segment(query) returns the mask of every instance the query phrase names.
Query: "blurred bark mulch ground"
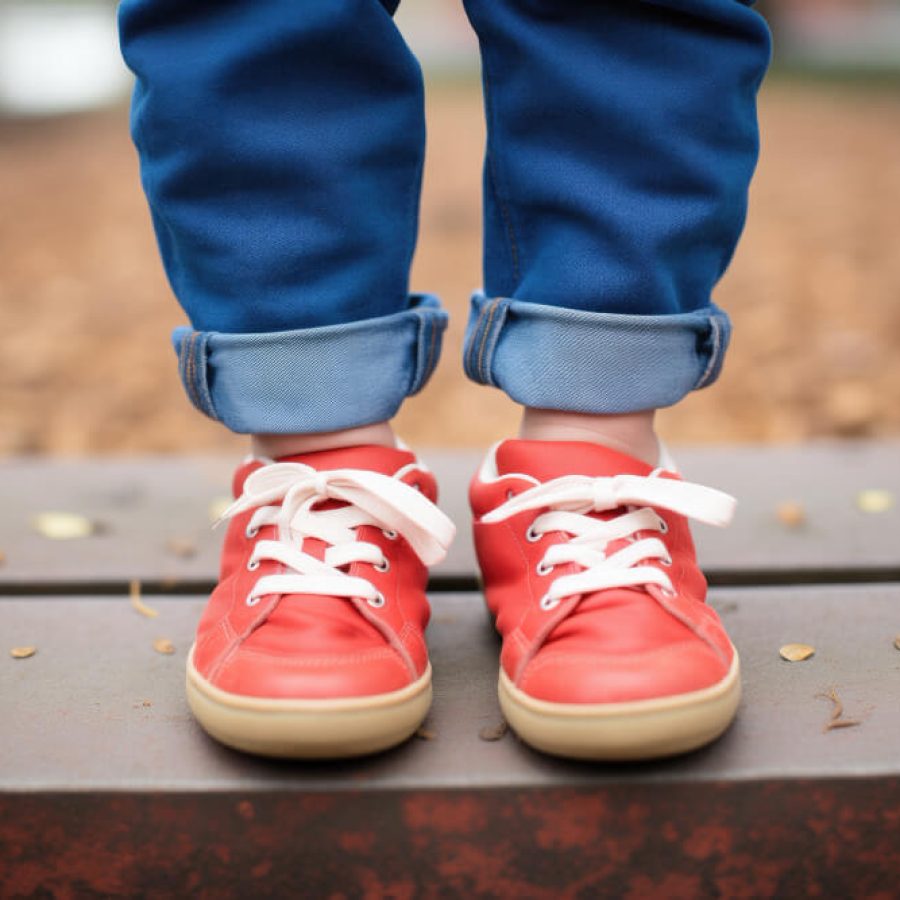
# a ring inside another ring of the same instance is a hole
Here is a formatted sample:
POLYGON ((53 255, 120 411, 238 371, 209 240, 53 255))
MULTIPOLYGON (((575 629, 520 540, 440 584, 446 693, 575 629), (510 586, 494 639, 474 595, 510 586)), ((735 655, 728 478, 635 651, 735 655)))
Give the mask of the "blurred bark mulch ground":
MULTIPOLYGON (((723 377, 714 388, 698 392, 662 416, 663 433, 673 442, 793 441, 822 436, 883 436, 900 431, 900 92, 771 82, 762 97, 763 155, 745 239, 715 298, 734 316, 735 336, 723 377)), ((195 413, 181 394, 168 334, 183 318, 164 281, 138 182, 136 159, 128 138, 126 112, 122 110, 48 122, 0 122, 0 359, 0 454, 240 450, 245 442, 195 413)), ((469 291, 480 281, 480 173, 483 131, 479 93, 474 87, 440 86, 431 95, 429 149, 420 241, 412 287, 439 292, 453 313, 444 356, 428 391, 408 402, 399 419, 401 435, 418 446, 480 446, 514 431, 517 409, 497 391, 466 383, 458 365, 469 291)))

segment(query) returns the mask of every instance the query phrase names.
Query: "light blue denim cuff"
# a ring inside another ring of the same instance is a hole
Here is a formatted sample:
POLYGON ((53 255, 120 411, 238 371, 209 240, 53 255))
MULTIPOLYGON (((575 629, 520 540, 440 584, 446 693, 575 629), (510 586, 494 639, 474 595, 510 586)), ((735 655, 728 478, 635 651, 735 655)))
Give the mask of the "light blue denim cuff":
POLYGON ((419 391, 428 380, 439 358, 447 315, 434 295, 411 295, 408 310, 388 316, 348 323, 282 332, 233 334, 196 331, 186 326, 175 329, 172 338, 179 360, 179 373, 191 402, 201 411, 238 433, 304 433, 336 430, 387 420, 395 414, 405 397, 419 391))
POLYGON ((465 373, 476 382, 499 387, 517 402, 532 407, 590 413, 622 413, 671 406, 691 391, 709 385, 718 377, 732 328, 725 312, 713 304, 693 312, 668 315, 631 315, 588 312, 500 297, 490 298, 479 292, 473 295, 464 348, 465 373))

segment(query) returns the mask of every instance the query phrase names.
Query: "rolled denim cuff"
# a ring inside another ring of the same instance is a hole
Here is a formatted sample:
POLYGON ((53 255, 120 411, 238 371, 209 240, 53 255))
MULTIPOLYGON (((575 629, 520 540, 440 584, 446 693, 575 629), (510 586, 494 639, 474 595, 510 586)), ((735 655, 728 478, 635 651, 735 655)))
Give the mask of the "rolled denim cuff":
POLYGON ((499 387, 517 402, 530 407, 599 414, 632 412, 670 406, 690 392, 709 385, 718 377, 732 328, 726 313, 713 304, 694 312, 665 315, 631 315, 588 312, 500 297, 490 298, 479 292, 473 295, 464 348, 465 373, 476 382, 499 387))
POLYGON ((177 328, 171 336, 179 359, 179 372, 190 401, 202 412, 238 433, 305 433, 336 430, 387 420, 395 414, 404 399, 424 387, 439 358, 447 317, 435 296, 412 294, 408 310, 388 316, 342 324, 271 333, 234 334, 196 331, 188 327, 177 328))

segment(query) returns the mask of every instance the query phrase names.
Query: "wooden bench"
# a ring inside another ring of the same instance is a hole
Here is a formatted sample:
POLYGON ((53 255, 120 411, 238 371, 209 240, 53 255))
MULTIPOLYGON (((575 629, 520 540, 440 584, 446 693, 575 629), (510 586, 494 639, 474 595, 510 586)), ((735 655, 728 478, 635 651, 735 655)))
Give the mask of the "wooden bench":
POLYGON ((701 556, 714 584, 710 600, 723 614, 743 658, 745 698, 736 723, 721 741, 696 754, 655 764, 601 767, 541 757, 498 729, 501 719, 495 693, 497 645, 479 597, 465 509, 466 482, 477 457, 443 453, 425 454, 443 484, 445 507, 460 525, 460 539, 451 557, 433 573, 431 643, 437 698, 420 737, 395 751, 355 762, 308 765, 263 761, 228 751, 208 739, 191 720, 182 693, 184 657, 215 570, 219 534, 209 532, 210 506, 226 493, 231 464, 222 460, 7 461, 1 464, 0 593, 0 896, 620 897, 896 895, 900 854, 900 652, 892 644, 900 628, 900 444, 823 444, 800 447, 681 450, 677 455, 687 477, 730 490, 741 498, 740 514, 728 532, 697 528, 701 556), (34 515, 49 509, 83 514, 101 527, 92 537, 65 542, 42 538, 30 525, 34 515), (786 663, 778 647, 792 641, 813 644, 817 653, 804 663, 786 663), (899 502, 879 513, 860 509, 860 492, 871 488, 899 502), (807 522, 791 528, 775 511, 786 499, 802 504, 807 522), (129 602, 128 585, 136 580, 157 618, 142 617, 129 602), (828 729, 834 706, 831 691, 854 726, 828 729), (12 659, 7 650, 20 644, 38 647, 33 658, 12 659), (164 656, 152 648, 156 638, 170 639, 176 653, 164 656))

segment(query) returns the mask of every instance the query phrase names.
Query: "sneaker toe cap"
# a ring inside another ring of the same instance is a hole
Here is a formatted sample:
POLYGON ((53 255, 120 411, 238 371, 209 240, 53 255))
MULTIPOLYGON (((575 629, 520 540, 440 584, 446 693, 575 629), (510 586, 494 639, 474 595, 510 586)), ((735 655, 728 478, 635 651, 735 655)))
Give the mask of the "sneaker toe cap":
POLYGON ((724 661, 719 654, 702 641, 693 640, 639 653, 626 654, 574 653, 548 648, 539 652, 526 666, 516 686, 533 698, 549 702, 587 704, 620 703, 671 697, 712 687, 728 676, 731 660, 724 661))
POLYGON ((378 695, 403 689, 413 682, 414 677, 398 654, 388 647, 348 654, 277 656, 259 654, 249 650, 239 649, 220 667, 212 680, 216 687, 226 692, 255 698, 310 700, 327 700, 378 695))

